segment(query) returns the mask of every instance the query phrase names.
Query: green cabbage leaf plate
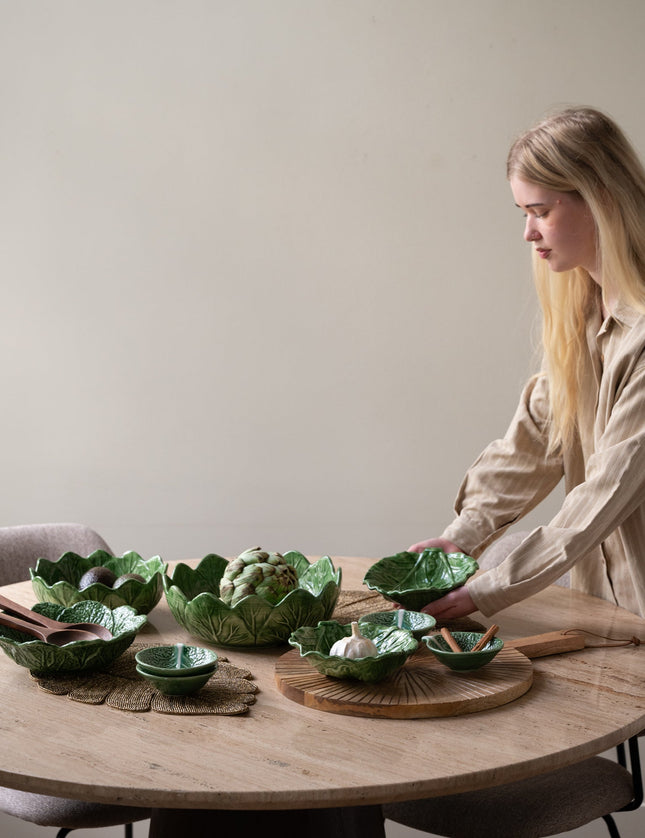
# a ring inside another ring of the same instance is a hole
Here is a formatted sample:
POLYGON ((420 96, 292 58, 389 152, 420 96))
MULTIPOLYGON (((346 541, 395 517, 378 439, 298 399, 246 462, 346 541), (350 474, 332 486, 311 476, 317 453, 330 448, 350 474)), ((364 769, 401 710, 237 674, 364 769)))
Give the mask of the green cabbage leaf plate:
POLYGON ((439 549, 434 548, 425 550, 421 553, 403 552, 381 559, 369 568, 363 579, 365 585, 371 590, 375 590, 388 600, 395 602, 409 610, 419 611, 426 605, 464 584, 468 578, 474 574, 478 568, 476 560, 463 553, 445 553, 439 549))

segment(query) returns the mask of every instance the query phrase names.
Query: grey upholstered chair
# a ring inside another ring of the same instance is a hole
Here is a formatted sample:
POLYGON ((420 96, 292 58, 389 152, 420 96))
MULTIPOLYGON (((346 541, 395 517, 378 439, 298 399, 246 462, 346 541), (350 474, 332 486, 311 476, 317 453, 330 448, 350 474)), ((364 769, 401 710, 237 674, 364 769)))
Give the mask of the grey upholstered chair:
POLYGON ((621 838, 613 814, 619 811, 628 811, 639 808, 643 799, 637 736, 629 740, 631 771, 620 760, 625 748, 619 748, 619 762, 603 757, 594 757, 577 764, 531 778, 489 789, 415 801, 386 804, 382 808, 384 818, 431 835, 459 838, 541 838, 563 834, 600 818, 604 819, 611 838, 621 838))
MULTIPOLYGON (((34 567, 37 559, 41 557, 56 561, 64 552, 71 551, 87 556, 98 549, 113 552, 103 538, 87 526, 74 523, 54 523, 15 526, 0 528, 0 586, 29 579, 29 568, 34 567)), ((62 838, 75 829, 82 829, 124 825, 126 838, 132 838, 132 823, 150 818, 150 809, 93 803, 38 794, 0 787, 0 811, 19 819, 39 825, 58 828, 57 838, 62 838)))
MULTIPOLYGON (((612 814, 639 808, 643 800, 643 792, 638 743, 638 736, 629 740, 629 762, 624 745, 617 747, 617 761, 604 757, 594 757, 579 763, 535 777, 488 789, 415 801, 387 804, 382 807, 384 818, 429 834, 452 838, 544 838, 565 833, 603 817, 611 838, 621 838, 612 814)), ((516 532, 505 536, 487 548, 479 559, 480 568, 487 569, 498 564, 528 533, 516 532)), ((568 574, 558 580, 557 584, 569 586, 568 574)))

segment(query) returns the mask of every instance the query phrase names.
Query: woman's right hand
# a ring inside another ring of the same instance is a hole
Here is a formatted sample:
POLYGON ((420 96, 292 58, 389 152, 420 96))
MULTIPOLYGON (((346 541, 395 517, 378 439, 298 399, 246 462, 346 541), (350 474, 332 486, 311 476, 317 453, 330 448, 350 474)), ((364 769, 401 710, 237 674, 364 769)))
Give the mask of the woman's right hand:
POLYGON ((413 552, 420 553, 427 549, 439 549, 446 553, 458 553, 463 552, 458 546, 446 539, 440 538, 430 538, 412 545, 408 548, 408 552, 413 552))

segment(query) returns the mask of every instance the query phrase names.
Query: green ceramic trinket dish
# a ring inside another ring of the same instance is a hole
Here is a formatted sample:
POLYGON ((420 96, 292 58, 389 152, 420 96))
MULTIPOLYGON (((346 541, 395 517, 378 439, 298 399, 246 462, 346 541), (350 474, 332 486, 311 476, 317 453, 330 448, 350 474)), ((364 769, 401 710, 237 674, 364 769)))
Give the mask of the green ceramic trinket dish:
POLYGON ((504 646, 503 640, 493 637, 481 651, 475 652, 471 651, 478 642, 483 637, 483 633, 456 631, 450 632, 458 645, 463 651, 459 653, 452 650, 446 640, 439 634, 430 635, 423 638, 427 646, 436 658, 443 664, 456 671, 464 671, 477 669, 491 662, 504 646))
POLYGON ((39 600, 69 606, 77 602, 92 600, 100 602, 111 608, 127 605, 140 614, 148 614, 160 600, 163 593, 163 576, 167 570, 167 564, 157 556, 146 560, 132 550, 118 557, 102 550, 97 550, 86 558, 73 552, 67 552, 54 562, 44 558, 37 559, 35 568, 30 568, 30 575, 34 592, 39 600), (81 587, 81 580, 87 580, 88 572, 95 575, 97 579, 101 577, 112 580, 108 585, 103 581, 90 582, 86 587, 81 587))
POLYGON ((436 625, 436 619, 432 616, 423 612, 413 611, 409 611, 402 609, 395 609, 393 610, 377 612, 365 615, 359 618, 358 622, 361 626, 365 623, 373 623, 382 627, 394 627, 401 628, 408 631, 418 640, 431 631, 436 625))
POLYGON ((175 568, 172 578, 164 575, 163 582, 167 602, 176 621, 193 636, 219 646, 262 647, 286 643, 292 631, 302 625, 312 624, 331 617, 339 595, 341 582, 341 569, 335 569, 330 558, 325 556, 312 563, 301 553, 290 551, 283 556, 298 572, 298 586, 273 605, 259 594, 249 594, 232 606, 223 602, 219 594, 220 582, 228 563, 226 559, 215 554, 206 555, 194 569, 180 562, 175 568))
POLYGON ((289 644, 298 649, 302 658, 306 658, 321 674, 338 679, 355 679, 367 682, 381 681, 391 675, 403 666, 408 658, 418 647, 418 641, 406 630, 389 627, 382 627, 373 623, 364 623, 360 625, 360 634, 374 642, 378 652, 376 656, 356 658, 350 658, 328 654, 335 642, 352 634, 352 624, 343 625, 333 620, 321 621, 315 626, 303 626, 294 631, 289 638, 289 644))
POLYGON ((55 646, 14 629, 0 626, 0 645, 5 653, 18 664, 37 673, 67 673, 97 670, 105 667, 118 658, 133 642, 138 632, 147 622, 146 615, 138 615, 130 606, 123 606, 113 609, 94 601, 83 601, 66 608, 52 603, 38 603, 32 610, 49 618, 66 622, 88 622, 101 624, 112 632, 113 638, 109 640, 99 639, 75 642, 62 646, 55 646))
POLYGON ((148 647, 139 651, 135 655, 135 659, 140 668, 151 674, 167 677, 182 677, 214 672, 217 667, 218 661, 218 655, 209 649, 201 647, 177 644, 162 646, 148 647))
POLYGON ((438 549, 428 549, 421 553, 403 552, 381 559, 369 568, 364 577, 364 584, 371 590, 375 590, 385 598, 400 605, 407 610, 420 611, 425 606, 465 583, 467 579, 477 571, 478 565, 474 559, 462 553, 446 553, 438 549))

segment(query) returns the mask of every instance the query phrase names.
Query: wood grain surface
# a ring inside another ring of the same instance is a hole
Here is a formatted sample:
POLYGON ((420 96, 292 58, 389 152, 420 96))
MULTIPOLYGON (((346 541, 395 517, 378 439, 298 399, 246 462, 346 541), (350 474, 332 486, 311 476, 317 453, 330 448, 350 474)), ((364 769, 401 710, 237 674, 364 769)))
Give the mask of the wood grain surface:
POLYGON ((425 646, 420 646, 401 669, 385 680, 371 684, 358 681, 333 679, 320 673, 295 649, 282 656, 276 663, 276 682, 279 690, 290 699, 309 707, 328 712, 357 716, 408 719, 453 716, 495 708, 513 700, 529 691, 533 678, 532 664, 526 656, 514 649, 502 649, 489 664, 477 670, 462 672, 453 671, 437 661, 425 646))

